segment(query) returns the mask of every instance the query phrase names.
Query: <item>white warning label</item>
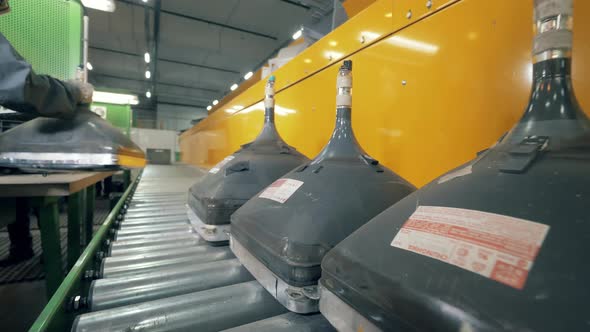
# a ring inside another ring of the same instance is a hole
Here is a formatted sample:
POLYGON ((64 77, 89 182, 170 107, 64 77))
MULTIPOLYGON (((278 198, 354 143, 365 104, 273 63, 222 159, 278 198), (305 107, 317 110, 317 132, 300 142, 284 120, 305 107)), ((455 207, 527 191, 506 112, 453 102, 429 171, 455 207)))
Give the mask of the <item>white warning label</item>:
POLYGON ((391 242, 391 246, 407 250, 451 264, 476 273, 517 289, 522 289, 536 257, 549 230, 549 226, 531 221, 480 211, 445 207, 419 206, 406 222, 391 242))
POLYGON ((209 171, 209 173, 215 174, 219 172, 226 164, 235 158, 233 155, 229 155, 231 156, 226 157, 212 168, 209 171))
POLYGON ((260 198, 264 198, 276 201, 280 203, 283 203, 289 199, 296 191, 300 187, 304 184, 304 182, 292 179, 284 178, 277 180, 265 189, 259 196, 260 198))

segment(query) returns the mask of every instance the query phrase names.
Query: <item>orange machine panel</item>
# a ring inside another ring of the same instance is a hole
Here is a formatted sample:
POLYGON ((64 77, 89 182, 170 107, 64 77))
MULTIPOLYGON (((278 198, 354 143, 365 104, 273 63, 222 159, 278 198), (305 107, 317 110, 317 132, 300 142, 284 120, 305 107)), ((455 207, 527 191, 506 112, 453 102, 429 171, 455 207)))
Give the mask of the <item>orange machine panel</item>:
MULTIPOLYGON (((276 112, 278 129, 285 140, 309 157, 314 157, 328 140, 334 124, 335 112, 335 76, 341 59, 348 58, 354 60, 353 126, 360 144, 370 154, 417 186, 422 186, 439 175, 473 158, 477 152, 489 146, 515 123, 523 112, 529 97, 531 83, 532 1, 494 0, 433 1, 433 6, 427 9, 423 0, 384 1, 377 1, 274 73, 277 77, 276 112)), ((185 162, 209 167, 254 138, 263 124, 263 80, 218 107, 208 118, 182 135, 180 144, 185 162)), ((576 0, 575 4, 573 77, 575 90, 583 108, 590 113, 590 43, 584 41, 590 40, 590 1, 576 0)))

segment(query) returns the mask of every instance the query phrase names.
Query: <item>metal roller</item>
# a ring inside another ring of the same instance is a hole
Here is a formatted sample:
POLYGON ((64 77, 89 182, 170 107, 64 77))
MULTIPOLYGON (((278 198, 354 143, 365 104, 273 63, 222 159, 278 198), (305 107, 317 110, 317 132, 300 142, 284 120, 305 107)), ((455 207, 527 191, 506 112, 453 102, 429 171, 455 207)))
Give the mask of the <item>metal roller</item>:
POLYGON ((186 203, 186 199, 181 200, 166 201, 155 203, 148 203, 134 204, 130 203, 128 207, 128 211, 133 211, 137 209, 154 208, 166 208, 172 206, 184 206, 186 203))
POLYGON ((172 221, 162 222, 148 223, 150 222, 144 223, 130 223, 132 224, 122 223, 119 227, 119 231, 123 231, 139 229, 162 228, 162 229, 166 228, 174 228, 175 225, 179 227, 183 225, 187 225, 190 223, 186 220, 174 220, 172 221))
POLYGON ((185 264, 193 264, 209 262, 235 258, 231 251, 228 247, 221 247, 199 246, 188 250, 176 251, 176 255, 169 254, 164 256, 152 256, 148 258, 140 258, 151 255, 140 255, 113 257, 106 257, 101 265, 101 275, 105 278, 109 278, 121 276, 132 276, 140 273, 144 273, 153 269, 168 266, 177 266, 185 264))
POLYGON ((245 282, 254 279, 240 263, 237 258, 201 264, 193 264, 175 268, 161 269, 152 272, 124 278, 111 278, 96 280, 92 282, 89 292, 89 304, 91 311, 95 311, 174 296, 199 291, 245 282))
POLYGON ((72 331, 140 331, 144 332, 159 331, 217 331, 241 325, 280 314, 286 311, 284 307, 277 303, 261 285, 254 281, 244 283, 147 302, 90 313, 78 316, 73 323, 72 331))
POLYGON ((186 193, 182 193, 173 195, 144 195, 137 193, 133 196, 133 203, 137 204, 156 203, 179 200, 186 198, 186 193))
POLYGON ((183 235, 190 234, 196 235, 192 229, 182 229, 182 230, 159 233, 138 234, 132 235, 126 235, 119 237, 115 238, 113 242, 140 241, 150 241, 161 238, 166 238, 183 235))
POLYGON ((276 316, 237 327, 225 330, 222 332, 278 332, 282 331, 295 332, 325 332, 336 331, 328 321, 320 314, 303 315, 292 313, 288 313, 276 316))
POLYGON ((195 233, 182 233, 178 234, 174 233, 170 236, 161 236, 152 238, 148 238, 147 240, 142 239, 130 240, 114 241, 110 244, 109 251, 111 252, 122 251, 130 249, 140 248, 144 247, 164 244, 168 243, 181 242, 192 240, 198 241, 201 238, 195 233))
POLYGON ((208 253, 207 249, 212 247, 200 247, 196 246, 194 247, 168 249, 152 252, 145 252, 138 254, 125 254, 114 257, 108 257, 102 260, 102 266, 109 267, 124 266, 126 265, 163 259, 174 257, 198 255, 208 253))
POLYGON ((116 231, 115 235, 115 239, 122 239, 128 236, 142 235, 153 234, 157 234, 165 232, 171 232, 184 231, 188 232, 192 230, 191 226, 187 224, 183 224, 181 225, 171 225, 149 226, 137 227, 133 229, 129 229, 116 231))
POLYGON ((154 220, 166 220, 182 218, 187 219, 186 214, 182 214, 178 213, 180 214, 171 214, 160 216, 152 216, 142 217, 134 216, 128 217, 130 216, 124 216, 123 221, 120 223, 127 222, 142 222, 154 220))
POLYGON ((157 210, 168 211, 186 208, 186 203, 179 201, 169 201, 162 204, 151 204, 133 205, 129 205, 128 210, 127 208, 127 213, 136 212, 140 212, 157 210))
POLYGON ((180 250, 194 247, 207 244, 205 240, 199 237, 194 237, 192 238, 188 238, 181 240, 176 239, 171 241, 150 245, 146 244, 142 246, 133 248, 127 248, 122 250, 118 250, 112 251, 112 249, 108 250, 107 256, 115 257, 133 255, 139 255, 149 253, 156 253, 168 250, 180 250))
POLYGON ((137 200, 131 201, 129 205, 130 208, 135 207, 142 208, 140 207, 157 206, 166 206, 171 204, 176 205, 181 205, 186 202, 186 198, 184 197, 177 197, 179 198, 166 199, 162 198, 151 200, 153 201, 137 200))
POLYGON ((164 216, 175 215, 180 215, 182 211, 186 213, 186 206, 177 205, 179 206, 156 207, 150 208, 142 207, 144 208, 129 208, 125 214, 131 217, 135 217, 138 215, 144 215, 148 217, 164 216))
POLYGON ((186 214, 186 208, 178 208, 178 209, 167 211, 161 211, 157 210, 149 211, 134 211, 128 212, 125 216, 125 218, 138 218, 153 217, 164 216, 177 215, 186 214))
POLYGON ((177 222, 183 221, 187 223, 189 222, 188 218, 185 216, 171 215, 173 216, 165 217, 143 218, 138 218, 134 219, 126 220, 120 223, 120 227, 137 226, 145 226, 159 224, 169 224, 177 222))
POLYGON ((147 194, 135 193, 132 198, 135 203, 151 203, 164 201, 171 200, 177 200, 181 199, 186 198, 186 193, 176 194, 170 194, 172 193, 164 194, 147 194))

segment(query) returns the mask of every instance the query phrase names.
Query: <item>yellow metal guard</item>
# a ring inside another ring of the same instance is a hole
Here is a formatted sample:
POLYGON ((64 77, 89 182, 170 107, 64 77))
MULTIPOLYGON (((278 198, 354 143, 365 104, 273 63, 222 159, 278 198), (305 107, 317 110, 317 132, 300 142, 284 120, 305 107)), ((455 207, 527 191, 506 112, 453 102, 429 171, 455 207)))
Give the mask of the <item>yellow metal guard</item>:
MULTIPOLYGON (((429 9, 427 0, 378 0, 274 73, 277 77, 276 112, 277 127, 284 140, 309 157, 314 157, 328 140, 334 124, 335 94, 334 77, 341 59, 348 58, 355 61, 354 115, 353 124, 357 138, 366 151, 382 163, 419 187, 441 174, 473 158, 475 153, 488 147, 514 124, 522 113, 529 97, 531 82, 532 0, 433 0, 429 9)), ((182 135, 180 143, 184 161, 201 166, 211 166, 254 138, 262 126, 264 81, 260 81, 242 93, 224 103, 220 103, 209 117, 182 135)), ((575 0, 576 16, 574 31, 573 79, 577 96, 583 109, 590 111, 590 27, 590 1, 575 0)))

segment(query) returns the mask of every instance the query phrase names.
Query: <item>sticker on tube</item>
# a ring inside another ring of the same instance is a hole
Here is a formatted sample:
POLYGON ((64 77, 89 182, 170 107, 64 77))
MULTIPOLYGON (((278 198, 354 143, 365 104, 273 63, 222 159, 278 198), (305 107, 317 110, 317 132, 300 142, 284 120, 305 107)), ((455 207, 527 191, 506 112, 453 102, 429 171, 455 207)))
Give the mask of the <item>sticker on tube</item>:
POLYGON ((265 189, 259 196, 260 198, 264 198, 276 201, 282 204, 290 198, 297 190, 300 187, 304 184, 304 182, 292 179, 283 178, 277 180, 265 189))
POLYGON ((226 157, 212 168, 209 171, 209 173, 215 174, 219 172, 226 164, 235 158, 233 155, 229 155, 231 156, 226 157))
POLYGON ((523 289, 529 272, 549 230, 549 226, 522 219, 496 214, 473 210, 446 207, 424 206, 419 206, 402 227, 391 242, 391 246, 410 251, 439 260, 478 274, 517 289, 523 289))

